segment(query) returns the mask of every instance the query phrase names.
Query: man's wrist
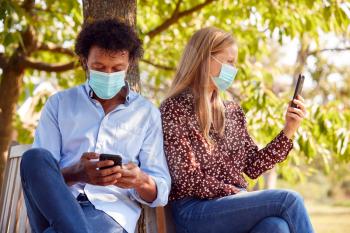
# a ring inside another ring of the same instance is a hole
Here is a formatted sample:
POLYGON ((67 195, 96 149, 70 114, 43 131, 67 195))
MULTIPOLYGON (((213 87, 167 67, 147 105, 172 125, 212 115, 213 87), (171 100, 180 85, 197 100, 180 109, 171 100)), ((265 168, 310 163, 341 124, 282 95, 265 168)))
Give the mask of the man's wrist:
POLYGON ((62 168, 61 171, 63 177, 67 185, 71 186, 72 185, 76 183, 74 175, 73 168, 71 167, 64 167, 66 168, 62 168))
POLYGON ((147 174, 141 171, 140 175, 139 180, 136 185, 135 190, 136 188, 136 191, 145 189, 154 182, 151 177, 147 174))
POLYGON ((157 186, 155 182, 152 177, 147 174, 143 172, 142 171, 142 175, 140 177, 138 184, 134 189, 143 200, 149 203, 151 203, 156 199, 157 195, 157 186))
POLYGON ((77 171, 79 171, 78 164, 74 164, 74 165, 61 169, 61 172, 63 176, 66 183, 70 186, 75 184, 81 181, 80 173, 77 171))

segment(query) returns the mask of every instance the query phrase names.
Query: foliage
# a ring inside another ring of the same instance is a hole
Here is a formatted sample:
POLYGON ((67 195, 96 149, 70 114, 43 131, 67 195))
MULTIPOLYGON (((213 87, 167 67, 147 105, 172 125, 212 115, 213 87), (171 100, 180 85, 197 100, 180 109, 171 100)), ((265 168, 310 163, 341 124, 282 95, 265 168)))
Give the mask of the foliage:
MULTIPOLYGON (((157 104, 161 102, 167 91, 183 49, 192 34, 197 30, 206 26, 216 26, 233 33, 239 45, 239 60, 237 65, 240 71, 233 87, 226 96, 240 101, 246 113, 251 134, 261 146, 269 142, 283 127, 285 110, 292 93, 292 84, 282 85, 275 79, 286 74, 293 75, 300 68, 311 75, 308 76, 318 85, 313 89, 303 93, 309 105, 309 114, 295 138, 295 148, 288 160, 279 166, 279 174, 287 180, 298 180, 307 174, 323 168, 327 173, 337 164, 350 162, 350 103, 349 99, 350 77, 348 69, 334 66, 322 54, 328 49, 322 41, 320 35, 331 32, 349 45, 350 21, 345 9, 350 10, 350 4, 342 1, 301 0, 281 1, 272 0, 268 1, 195 0, 161 1, 138 0, 137 29, 144 42, 145 55, 140 64, 142 87, 142 93, 157 104), (287 66, 279 64, 280 55, 277 51, 295 38, 299 43, 295 65, 287 66), (330 87, 325 79, 332 73, 340 73, 344 80, 344 85, 340 87, 330 87), (316 60, 315 69, 309 69, 303 56, 307 58, 311 57, 316 60), (333 94, 334 98, 329 100, 329 94, 333 94), (316 97, 320 97, 322 101, 316 101, 316 97), (305 164, 311 164, 307 170, 305 164)), ((75 37, 82 24, 82 13, 81 4, 77 1, 60 1, 44 0, 36 1, 33 13, 29 14, 22 7, 26 1, 12 0, 1 0, 0 17, 2 23, 0 40, 4 48, 3 57, 9 57, 17 47, 24 44, 20 33, 29 27, 33 27, 39 48, 30 58, 47 63, 65 63, 76 60, 72 51, 75 37)), ((27 97, 33 95, 34 88, 40 81, 49 79, 64 89, 84 82, 84 73, 81 68, 62 73, 46 72, 30 67, 26 72, 24 81, 25 87, 18 104, 22 104, 27 97)), ((18 135, 23 135, 24 130, 16 120, 18 135)), ((334 51, 333 55, 348 48, 343 47, 334 51)), ((27 142, 29 138, 20 136, 19 141, 27 142)))

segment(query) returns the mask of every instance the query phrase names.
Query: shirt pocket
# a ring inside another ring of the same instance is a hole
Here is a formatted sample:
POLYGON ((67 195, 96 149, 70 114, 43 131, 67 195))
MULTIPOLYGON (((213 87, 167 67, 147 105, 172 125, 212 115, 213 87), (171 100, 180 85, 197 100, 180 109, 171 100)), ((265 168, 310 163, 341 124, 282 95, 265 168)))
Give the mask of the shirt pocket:
POLYGON ((134 162, 134 163, 138 164, 138 156, 142 147, 142 146, 144 139, 144 134, 143 129, 134 125, 130 123, 118 123, 115 127, 115 140, 114 144, 117 151, 121 153, 123 160, 123 164, 130 162, 134 162))

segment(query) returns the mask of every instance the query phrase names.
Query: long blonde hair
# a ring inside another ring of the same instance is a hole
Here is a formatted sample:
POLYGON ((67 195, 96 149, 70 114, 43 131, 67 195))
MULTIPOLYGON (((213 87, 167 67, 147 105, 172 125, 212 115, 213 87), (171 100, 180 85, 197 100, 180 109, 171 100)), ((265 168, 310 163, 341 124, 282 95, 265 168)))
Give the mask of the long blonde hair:
POLYGON ((176 72, 176 74, 168 94, 168 98, 173 97, 178 95, 190 87, 195 100, 195 110, 199 120, 200 129, 204 137, 208 143, 212 144, 212 141, 209 135, 209 132, 212 125, 217 133, 222 136, 224 134, 225 126, 225 109, 216 87, 211 96, 207 90, 210 87, 212 80, 209 74, 210 61, 210 57, 235 44, 233 37, 229 33, 214 27, 208 27, 200 30, 195 33, 190 40, 185 49, 176 72))

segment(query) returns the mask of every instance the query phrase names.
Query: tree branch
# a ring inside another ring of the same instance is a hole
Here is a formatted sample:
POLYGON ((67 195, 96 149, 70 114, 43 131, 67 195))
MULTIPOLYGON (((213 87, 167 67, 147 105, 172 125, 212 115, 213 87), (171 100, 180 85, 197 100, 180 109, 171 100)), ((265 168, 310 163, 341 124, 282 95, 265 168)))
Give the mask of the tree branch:
POLYGON ((26 57, 23 61, 24 66, 27 68, 35 69, 37 70, 49 72, 63 72, 76 68, 78 65, 78 63, 74 61, 64 64, 48 64, 48 63, 32 61, 27 58, 26 57))
POLYGON ((177 69, 173 67, 172 67, 159 64, 157 64, 145 59, 140 60, 145 63, 153 66, 157 68, 169 71, 174 71, 177 69))
POLYGON ((61 15, 66 15, 66 12, 55 10, 57 9, 53 10, 50 8, 46 8, 34 7, 33 10, 37 12, 44 12, 54 15, 60 14, 61 15))
POLYGON ((75 55, 75 54, 71 49, 65 48, 58 46, 57 46, 53 44, 40 44, 37 49, 43 51, 47 51, 51 52, 64 54, 69 56, 74 57, 75 55))
POLYGON ((179 21, 180 18, 187 16, 193 13, 194 12, 198 11, 207 5, 217 0, 206 0, 202 3, 195 6, 187 10, 181 11, 179 11, 180 5, 182 1, 183 0, 178 0, 176 7, 171 17, 166 20, 161 24, 156 27, 145 34, 151 38, 153 38, 154 37, 168 28, 172 25, 179 21))
POLYGON ((7 66, 8 59, 6 59, 6 56, 5 58, 4 53, 0 53, 0 68, 3 69, 7 66))
POLYGON ((177 15, 179 11, 181 3, 184 1, 182 0, 178 0, 176 4, 176 6, 174 11, 172 15, 177 15))
POLYGON ((22 3, 21 7, 27 11, 27 12, 31 12, 33 8, 35 5, 35 0, 26 0, 22 3))
POLYGON ((309 55, 316 55, 316 54, 328 51, 337 52, 350 50, 350 47, 347 47, 343 48, 329 48, 318 50, 312 51, 307 54, 309 55))

